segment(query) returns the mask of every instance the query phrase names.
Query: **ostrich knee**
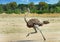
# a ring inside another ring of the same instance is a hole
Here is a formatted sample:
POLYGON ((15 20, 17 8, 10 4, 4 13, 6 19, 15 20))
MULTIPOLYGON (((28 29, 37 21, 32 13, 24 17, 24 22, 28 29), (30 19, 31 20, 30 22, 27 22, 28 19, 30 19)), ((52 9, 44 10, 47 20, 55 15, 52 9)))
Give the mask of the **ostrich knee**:
POLYGON ((28 33, 26 37, 27 37, 31 34, 33 34, 37 33, 36 27, 35 30, 34 28, 35 32, 28 33))

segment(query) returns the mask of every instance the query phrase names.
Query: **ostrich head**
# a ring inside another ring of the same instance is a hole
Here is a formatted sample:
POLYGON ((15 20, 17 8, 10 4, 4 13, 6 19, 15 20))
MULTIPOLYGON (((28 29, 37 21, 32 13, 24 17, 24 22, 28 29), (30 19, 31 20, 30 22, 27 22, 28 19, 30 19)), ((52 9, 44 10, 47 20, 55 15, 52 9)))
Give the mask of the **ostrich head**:
POLYGON ((43 21, 43 24, 49 24, 49 21, 45 20, 47 21, 43 21))

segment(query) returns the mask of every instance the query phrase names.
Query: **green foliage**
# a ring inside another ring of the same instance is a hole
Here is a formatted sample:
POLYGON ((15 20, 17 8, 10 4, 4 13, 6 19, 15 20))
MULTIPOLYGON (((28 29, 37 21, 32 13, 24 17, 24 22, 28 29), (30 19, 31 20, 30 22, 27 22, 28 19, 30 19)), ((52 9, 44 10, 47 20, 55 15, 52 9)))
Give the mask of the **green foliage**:
POLYGON ((14 13, 14 10, 9 9, 5 12, 9 14, 14 13))
POLYGON ((24 14, 25 12, 26 11, 22 11, 20 12, 24 14))
POLYGON ((3 13, 3 9, 1 4, 0 7, 0 13, 3 13))
POLYGON ((59 1, 59 2, 55 5, 60 6, 60 0, 59 1))
POLYGON ((11 8, 9 9, 13 9, 17 8, 17 3, 16 2, 12 2, 7 5, 11 8))
POLYGON ((60 7, 56 7, 56 12, 59 13, 60 13, 60 7))
POLYGON ((44 12, 41 10, 37 10, 36 13, 41 14, 44 12))
POLYGON ((34 3, 32 2, 28 4, 29 9, 30 8, 34 8, 34 3))
POLYGON ((45 13, 60 13, 60 1, 56 4, 48 4, 45 2, 39 2, 39 4, 35 4, 32 2, 28 4, 18 4, 18 6, 16 2, 12 2, 5 4, 0 4, 0 13, 5 13, 3 12, 11 14, 12 13, 18 14, 27 12, 27 8, 29 8, 31 13, 36 13, 40 14, 45 13))
POLYGON ((14 12, 16 14, 20 14, 20 10, 19 9, 15 9, 14 12))
POLYGON ((36 13, 36 9, 30 9, 31 11, 29 12, 33 13, 36 13))

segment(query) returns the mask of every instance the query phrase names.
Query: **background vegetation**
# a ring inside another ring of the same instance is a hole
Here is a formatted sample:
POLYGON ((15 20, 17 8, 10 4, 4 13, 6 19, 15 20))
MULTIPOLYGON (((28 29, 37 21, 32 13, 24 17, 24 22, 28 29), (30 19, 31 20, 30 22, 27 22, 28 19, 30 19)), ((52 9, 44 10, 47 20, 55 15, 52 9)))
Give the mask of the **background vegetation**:
POLYGON ((48 4, 45 2, 39 2, 39 4, 35 4, 32 2, 28 4, 17 4, 16 2, 12 2, 5 4, 0 4, 0 13, 10 13, 8 14, 14 13, 18 14, 27 12, 27 8, 29 8, 31 13, 39 13, 37 14, 46 13, 60 13, 60 0, 58 3, 54 4, 48 4))

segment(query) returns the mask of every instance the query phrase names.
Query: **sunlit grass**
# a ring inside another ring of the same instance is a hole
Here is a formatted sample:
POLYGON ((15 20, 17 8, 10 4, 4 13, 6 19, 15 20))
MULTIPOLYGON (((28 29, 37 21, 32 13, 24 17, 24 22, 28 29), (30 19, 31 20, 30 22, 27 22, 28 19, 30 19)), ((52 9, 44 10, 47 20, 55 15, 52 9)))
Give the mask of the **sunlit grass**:
MULTIPOLYGON (((28 17, 60 17, 60 13, 50 13, 38 14, 34 13, 31 13, 27 14, 28 17)), ((24 17, 25 15, 26 14, 17 14, 11 13, 13 14, 8 14, 2 13, 4 14, 0 14, 0 17, 24 17)))
MULTIPOLYGON (((6 14, 0 14, 0 33, 8 34, 11 33, 20 33, 29 31, 30 30, 26 28, 28 27, 24 24, 27 24, 25 23, 23 18, 25 14, 8 14, 10 15, 6 14)), ((41 14, 35 14, 31 13, 33 14, 28 14, 28 17, 26 18, 31 17, 29 18, 34 17, 36 17, 40 20, 45 20, 49 19, 49 20, 51 24, 54 23, 56 24, 50 25, 47 27, 41 27, 43 28, 42 31, 59 31, 60 29, 59 30, 60 26, 59 27, 60 24, 55 25, 57 24, 55 23, 60 23, 60 13, 58 14, 59 13, 50 14, 52 13, 48 14, 49 13, 41 14), (40 18, 41 17, 43 18, 40 18), (45 17, 46 17, 46 18, 45 19, 45 17), (55 19, 55 17, 56 17, 56 18, 55 19), (55 28, 55 26, 56 26, 56 27, 55 28)), ((31 31, 32 31, 32 30, 31 29, 31 31)))

